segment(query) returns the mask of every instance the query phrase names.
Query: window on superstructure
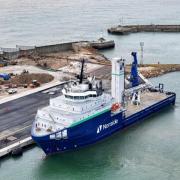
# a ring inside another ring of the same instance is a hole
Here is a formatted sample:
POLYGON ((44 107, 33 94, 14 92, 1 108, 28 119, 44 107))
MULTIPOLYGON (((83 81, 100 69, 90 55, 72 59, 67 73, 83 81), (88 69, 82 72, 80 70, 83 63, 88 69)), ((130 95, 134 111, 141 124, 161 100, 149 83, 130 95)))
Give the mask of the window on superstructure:
POLYGON ((85 98, 82 96, 80 96, 79 99, 81 99, 81 100, 85 98))
POLYGON ((69 95, 65 95, 66 98, 73 99, 74 97, 69 95))
POLYGON ((79 96, 75 96, 74 99, 80 100, 78 99, 83 99, 83 97, 79 96))

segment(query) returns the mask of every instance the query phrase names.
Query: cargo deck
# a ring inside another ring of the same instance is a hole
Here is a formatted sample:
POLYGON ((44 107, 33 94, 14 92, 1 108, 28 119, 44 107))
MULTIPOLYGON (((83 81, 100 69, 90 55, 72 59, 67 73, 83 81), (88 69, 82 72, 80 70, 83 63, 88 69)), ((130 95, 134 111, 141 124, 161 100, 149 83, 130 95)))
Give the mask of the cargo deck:
POLYGON ((134 105, 130 102, 132 101, 127 101, 126 108, 126 118, 127 118, 132 115, 143 110, 147 109, 147 108, 160 102, 167 99, 167 98, 171 96, 172 95, 167 95, 166 93, 156 92, 149 92, 151 91, 147 92, 148 91, 141 93, 141 101, 140 105, 134 105))

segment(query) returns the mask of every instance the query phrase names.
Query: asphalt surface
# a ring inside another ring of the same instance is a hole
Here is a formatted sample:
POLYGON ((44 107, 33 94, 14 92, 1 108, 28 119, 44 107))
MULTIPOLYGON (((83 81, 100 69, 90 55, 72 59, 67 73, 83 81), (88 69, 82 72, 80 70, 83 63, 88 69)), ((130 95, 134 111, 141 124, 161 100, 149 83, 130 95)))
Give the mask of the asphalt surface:
POLYGON ((45 90, 22 97, 18 99, 14 100, 1 104, 0 105, 0 147, 3 147, 11 142, 4 141, 7 137, 12 135, 18 139, 22 139, 27 136, 30 136, 30 132, 31 126, 33 122, 38 108, 40 108, 48 105, 50 97, 54 97, 58 96, 61 94, 61 90, 63 86, 64 85, 59 85, 55 87, 59 89, 53 91, 54 86, 53 88, 49 88, 48 90, 52 91, 56 94, 51 95, 47 92, 48 93, 42 93, 47 90, 45 90))

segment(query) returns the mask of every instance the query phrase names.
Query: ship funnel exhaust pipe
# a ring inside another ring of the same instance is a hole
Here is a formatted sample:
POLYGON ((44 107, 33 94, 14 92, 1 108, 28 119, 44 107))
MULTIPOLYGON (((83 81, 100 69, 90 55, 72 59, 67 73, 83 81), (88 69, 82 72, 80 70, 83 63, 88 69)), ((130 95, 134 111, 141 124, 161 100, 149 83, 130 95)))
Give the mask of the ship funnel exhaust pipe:
POLYGON ((118 103, 122 104, 123 102, 124 85, 125 75, 125 60, 123 59, 117 58, 113 58, 111 62, 112 62, 112 72, 111 89, 111 93, 113 98, 115 99, 116 103, 118 103))

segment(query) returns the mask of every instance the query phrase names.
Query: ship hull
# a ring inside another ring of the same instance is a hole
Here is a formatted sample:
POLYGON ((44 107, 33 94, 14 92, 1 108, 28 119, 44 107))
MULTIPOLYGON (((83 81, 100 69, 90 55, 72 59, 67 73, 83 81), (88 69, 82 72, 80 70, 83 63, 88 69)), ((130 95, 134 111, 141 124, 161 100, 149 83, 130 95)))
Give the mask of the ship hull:
POLYGON ((124 128, 136 123, 136 122, 144 120, 147 117, 155 113, 168 106, 173 105, 175 104, 176 96, 176 94, 172 93, 172 95, 165 99, 142 110, 127 117, 123 111, 115 114, 112 114, 110 110, 103 113, 93 118, 79 124, 75 126, 67 128, 67 134, 68 134, 67 138, 61 139, 57 138, 56 136, 59 132, 44 136, 35 136, 32 132, 32 137, 35 142, 40 146, 47 155, 55 153, 73 150, 92 144, 93 144, 103 139, 124 128), (56 138, 51 138, 52 136, 56 138))

